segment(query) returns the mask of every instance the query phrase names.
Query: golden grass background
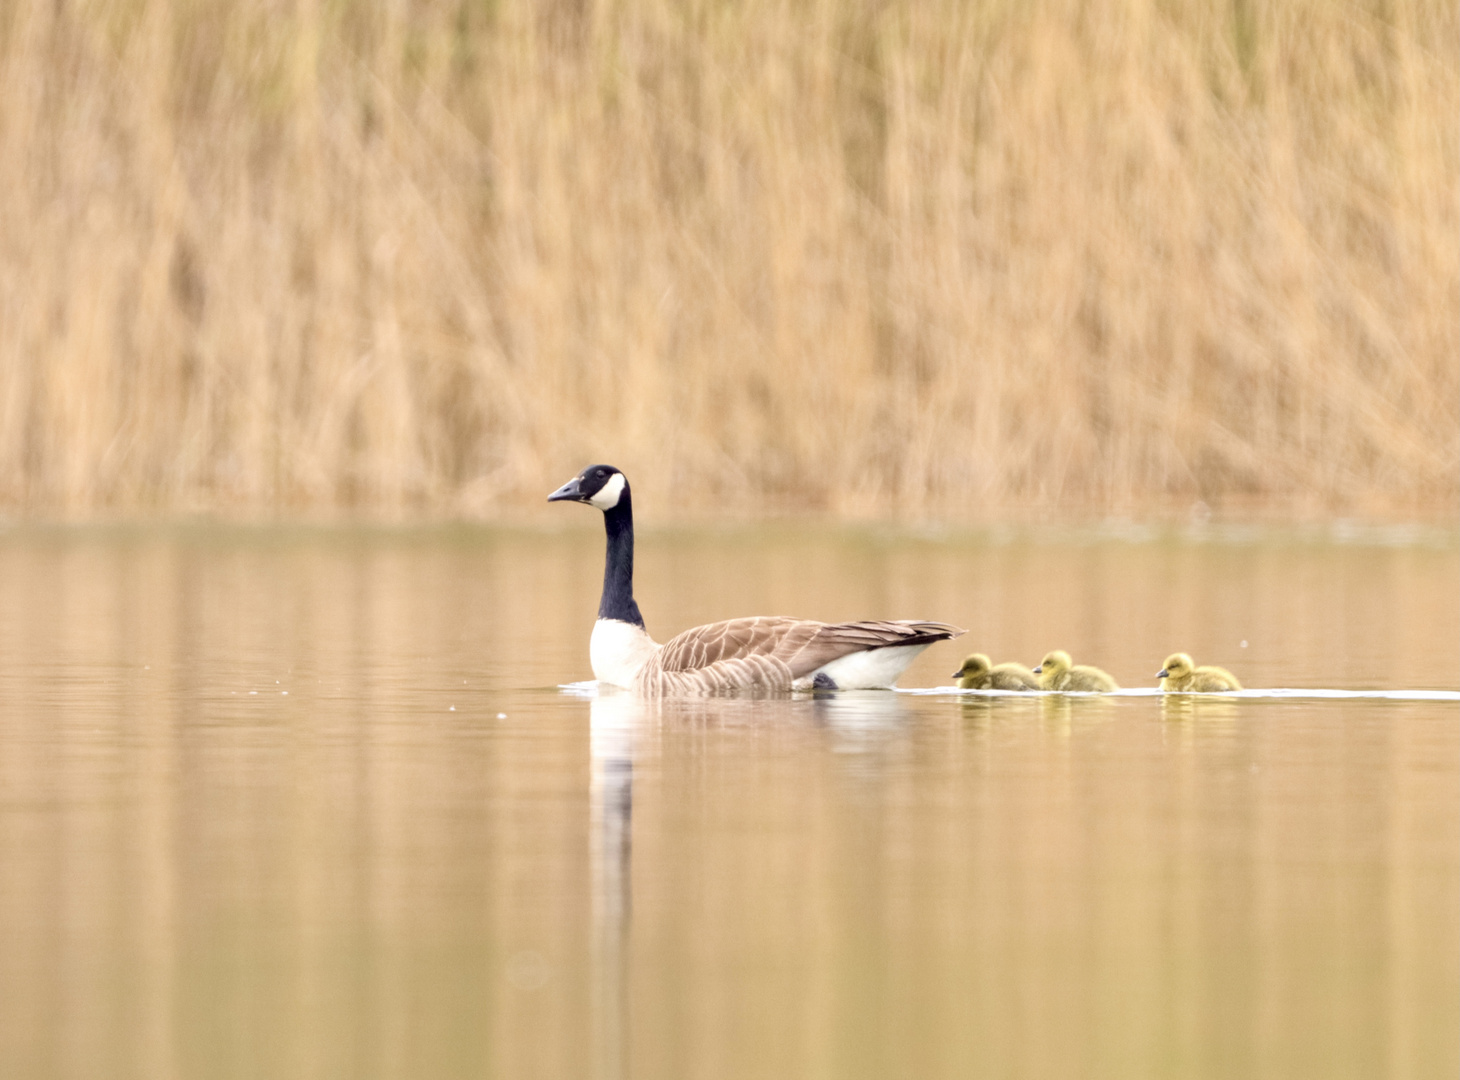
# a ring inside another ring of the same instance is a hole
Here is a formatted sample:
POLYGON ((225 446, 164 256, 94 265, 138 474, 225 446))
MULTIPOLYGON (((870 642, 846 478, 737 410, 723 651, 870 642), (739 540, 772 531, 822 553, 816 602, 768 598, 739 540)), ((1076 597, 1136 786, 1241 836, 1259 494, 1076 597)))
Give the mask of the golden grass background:
POLYGON ((1460 218, 1457 212, 1460 11, 1452 0, 1021 2, 422 2, 22 1, 0 7, 0 507, 15 513, 364 511, 482 516, 533 503, 588 460, 614 461, 664 509, 806 507, 850 514, 1151 513, 1193 505, 1267 513, 1452 514, 1460 480, 1460 218))

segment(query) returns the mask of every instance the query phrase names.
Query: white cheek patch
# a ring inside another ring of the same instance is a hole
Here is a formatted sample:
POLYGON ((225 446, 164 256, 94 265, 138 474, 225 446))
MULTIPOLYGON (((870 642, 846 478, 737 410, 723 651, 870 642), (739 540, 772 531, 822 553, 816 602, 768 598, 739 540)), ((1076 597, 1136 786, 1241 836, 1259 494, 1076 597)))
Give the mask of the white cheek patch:
POLYGON ((621 473, 615 473, 603 487, 587 501, 604 512, 613 508, 618 504, 625 483, 625 476, 621 473))

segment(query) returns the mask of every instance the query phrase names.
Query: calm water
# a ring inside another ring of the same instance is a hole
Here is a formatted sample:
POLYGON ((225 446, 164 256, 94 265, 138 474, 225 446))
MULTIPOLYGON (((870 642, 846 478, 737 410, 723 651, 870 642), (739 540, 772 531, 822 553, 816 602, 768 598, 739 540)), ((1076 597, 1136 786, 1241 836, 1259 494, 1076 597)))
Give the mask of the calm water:
MULTIPOLYGON (((587 643, 601 572, 601 535, 584 532, 29 531, 0 534, 0 1072, 5 1078, 747 1077, 1454 1077, 1460 1056, 1460 700, 1001 698, 889 693, 658 703, 557 687, 588 678, 587 643)), ((1028 663, 1057 646, 1142 687, 1174 648, 1232 667, 1250 687, 1460 690, 1460 545, 1450 536, 1404 544, 1249 537, 1198 543, 1062 537, 927 539, 790 527, 664 532, 641 537, 639 600, 656 635, 732 614, 931 618, 969 626, 967 638, 930 649, 902 680, 905 687, 940 686, 969 648, 1028 663)))

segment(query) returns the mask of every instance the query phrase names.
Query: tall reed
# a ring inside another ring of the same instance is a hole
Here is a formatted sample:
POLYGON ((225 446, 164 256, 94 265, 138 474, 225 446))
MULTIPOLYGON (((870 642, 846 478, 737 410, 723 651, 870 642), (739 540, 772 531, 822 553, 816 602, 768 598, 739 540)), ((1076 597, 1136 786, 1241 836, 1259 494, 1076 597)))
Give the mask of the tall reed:
POLYGON ((0 10, 0 502, 17 512, 270 511, 339 507, 476 515, 531 501, 588 460, 613 460, 667 507, 804 505, 844 513, 1135 512, 1202 501, 1296 512, 1401 512, 1452 504, 1460 485, 1460 225, 1457 209, 1460 14, 1451 0, 1397 0, 1372 7, 1321 0, 752 1, 280 0, 23 0, 0 10))

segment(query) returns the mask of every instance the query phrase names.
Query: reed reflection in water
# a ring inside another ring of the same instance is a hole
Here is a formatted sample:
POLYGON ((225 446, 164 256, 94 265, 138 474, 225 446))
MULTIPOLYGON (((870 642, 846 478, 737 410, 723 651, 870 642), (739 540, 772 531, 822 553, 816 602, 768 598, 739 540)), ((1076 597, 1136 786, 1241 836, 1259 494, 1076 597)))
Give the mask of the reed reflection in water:
MULTIPOLYGON (((4 1077, 212 1077, 1353 1076, 1451 1075, 1460 1063, 1460 808, 1460 706, 1456 702, 995 698, 876 693, 655 702, 560 692, 555 684, 584 676, 602 540, 596 534, 141 532, 0 535, 0 1065, 4 1077)), ((1175 643, 1236 666, 1243 637, 1252 684, 1455 686, 1460 560, 1453 546, 934 542, 774 532, 644 537, 641 602, 656 633, 745 611, 948 618, 1010 658, 1064 643, 1136 686, 1175 643)), ((928 651, 906 684, 946 683, 958 646, 928 651)))

